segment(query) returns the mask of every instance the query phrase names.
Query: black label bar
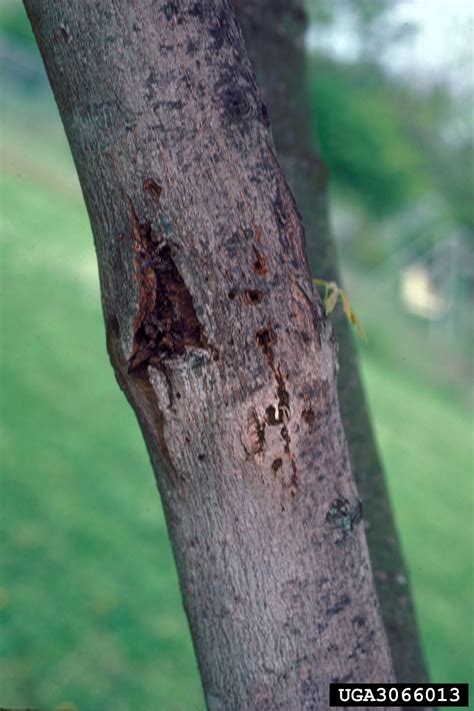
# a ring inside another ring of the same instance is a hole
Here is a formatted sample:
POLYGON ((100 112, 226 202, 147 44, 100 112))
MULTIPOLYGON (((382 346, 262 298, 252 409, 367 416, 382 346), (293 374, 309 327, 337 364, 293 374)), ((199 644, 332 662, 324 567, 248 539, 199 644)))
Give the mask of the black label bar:
POLYGON ((330 707, 337 707, 388 707, 392 706, 397 707, 409 706, 414 707, 469 707, 469 687, 468 683, 454 684, 355 684, 335 683, 330 685, 330 707))

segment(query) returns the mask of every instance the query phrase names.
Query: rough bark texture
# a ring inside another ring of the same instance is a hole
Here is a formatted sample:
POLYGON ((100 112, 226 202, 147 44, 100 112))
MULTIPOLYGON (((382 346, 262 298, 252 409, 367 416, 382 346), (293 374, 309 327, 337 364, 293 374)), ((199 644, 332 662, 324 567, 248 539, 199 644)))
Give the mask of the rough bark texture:
POLYGON ((328 706, 328 683, 332 680, 387 682, 393 678, 390 656, 377 605, 357 492, 353 481, 337 401, 334 345, 330 329, 312 287, 300 217, 275 157, 266 108, 261 99, 229 0, 166 2, 93 0, 67 4, 48 0, 25 1, 70 142, 94 232, 110 356, 119 381, 139 419, 159 485, 209 709, 320 709, 328 706))
MULTIPOLYGON (((235 4, 247 49, 269 112, 278 158, 303 218, 310 266, 314 277, 341 282, 335 247, 330 235, 327 212, 326 170, 314 138, 313 119, 308 104, 306 59, 303 45, 306 22, 303 0, 236 0, 235 4)), ((397 678, 399 682, 427 681, 427 673, 419 639, 408 579, 382 467, 369 417, 350 327, 343 314, 335 313, 335 331, 339 345, 339 361, 338 390, 341 413, 353 471, 363 504, 369 548, 382 615, 389 642, 397 678)))

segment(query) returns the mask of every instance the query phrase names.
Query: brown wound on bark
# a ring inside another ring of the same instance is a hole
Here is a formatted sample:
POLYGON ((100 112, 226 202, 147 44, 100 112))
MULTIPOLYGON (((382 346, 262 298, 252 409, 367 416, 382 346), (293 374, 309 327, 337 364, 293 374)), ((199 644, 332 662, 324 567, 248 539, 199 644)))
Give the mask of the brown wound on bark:
POLYGON ((272 466, 272 469, 275 474, 282 468, 283 464, 283 462, 281 458, 276 458, 272 463, 271 468, 272 466))
POLYGON ((268 273, 268 268, 267 261, 264 255, 254 246, 253 248, 255 257, 252 267, 254 272, 261 277, 265 277, 268 273))
POLYGON ((314 411, 311 406, 302 411, 302 418, 306 424, 310 427, 313 425, 316 418, 314 411))
POLYGON ((154 201, 158 204, 163 190, 162 186, 158 184, 155 180, 151 179, 146 179, 143 184, 144 190, 152 197, 154 201))
POLYGON ((273 352, 272 347, 277 341, 277 336, 271 326, 260 330, 256 334, 256 340, 257 344, 263 351, 269 363, 271 368, 273 364, 273 352))
POLYGON ((253 456, 263 453, 265 446, 265 421, 261 422, 259 419, 255 409, 251 407, 247 414, 247 429, 249 437, 251 452, 253 456))
POLYGON ((268 425, 273 426, 283 424, 280 430, 280 434, 284 444, 284 452, 290 463, 292 471, 290 492, 294 497, 297 492, 299 483, 296 463, 290 447, 291 440, 287 425, 283 423, 290 418, 290 396, 285 384, 285 380, 280 368, 275 365, 274 359, 273 346, 278 340, 274 330, 270 327, 259 330, 256 335, 256 340, 257 344, 262 350, 267 360, 269 367, 275 378, 277 385, 277 392, 278 402, 276 407, 272 404, 267 407, 265 413, 265 421, 268 425))
POLYGON ((255 305, 259 303, 263 300, 264 295, 262 291, 253 289, 249 289, 244 292, 244 299, 247 304, 251 305, 255 305))
MULTIPOLYGON (((163 236, 154 232, 149 221, 140 222, 133 205, 130 200, 131 227, 135 251, 135 271, 138 288, 138 310, 134 319, 133 330, 133 348, 129 363, 129 371, 149 363, 152 358, 157 364, 163 357, 172 358, 183 356, 189 347, 209 349, 209 344, 197 317, 191 296, 174 262, 170 245, 164 242, 163 236)), ((155 197, 158 193, 155 183, 151 190, 155 197)), ((147 181, 150 189, 151 181, 147 181)))
POLYGON ((284 412, 289 413, 290 407, 290 399, 289 394, 286 388, 284 378, 281 372, 280 368, 276 368, 274 372, 277 383, 277 389, 278 401, 279 409, 284 412))

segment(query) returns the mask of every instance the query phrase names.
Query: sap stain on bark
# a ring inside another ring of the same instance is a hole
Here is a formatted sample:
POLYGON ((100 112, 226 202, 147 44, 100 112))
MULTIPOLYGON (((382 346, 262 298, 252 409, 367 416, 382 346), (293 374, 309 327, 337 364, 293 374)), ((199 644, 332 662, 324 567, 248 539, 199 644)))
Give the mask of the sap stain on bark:
POLYGON ((249 437, 251 452, 253 456, 261 455, 263 453, 265 446, 265 421, 261 422, 255 409, 251 407, 247 414, 247 429, 249 437))
POLYGON ((259 330, 256 334, 256 340, 257 344, 262 350, 267 360, 269 367, 275 378, 277 385, 277 392, 278 402, 277 407, 270 405, 267 409, 267 415, 269 418, 269 424, 279 424, 289 417, 290 409, 290 399, 281 370, 274 363, 273 345, 277 342, 277 337, 275 331, 270 327, 259 330))
POLYGON ((310 427, 314 424, 316 417, 314 411, 310 405, 308 408, 303 410, 302 413, 302 418, 305 423, 310 427))
POLYGON ((283 425, 280 431, 281 436, 285 444, 284 450, 290 462, 292 470, 291 482, 290 491, 293 496, 295 496, 297 492, 299 484, 297 468, 296 463, 290 449, 291 439, 286 425, 283 425))
POLYGON ((159 204, 161 196, 163 190, 162 186, 158 184, 155 180, 149 178, 144 181, 143 186, 144 189, 157 204, 159 204))
POLYGON ((282 468, 283 464, 283 462, 281 458, 276 458, 272 463, 271 467, 274 473, 277 474, 278 471, 282 468))
POLYGON ((275 332, 271 326, 260 330, 256 333, 256 340, 257 344, 262 350, 267 360, 268 365, 275 378, 277 386, 277 395, 278 401, 276 406, 272 404, 267 407, 265 413, 265 423, 271 426, 281 425, 280 434, 284 444, 284 452, 290 463, 292 472, 291 479, 290 491, 293 496, 296 495, 299 485, 297 468, 295 460, 291 450, 291 440, 288 428, 285 423, 291 417, 290 406, 290 396, 282 373, 280 367, 275 365, 273 346, 277 341, 277 337, 275 332))
POLYGON ((268 273, 268 268, 267 261, 264 255, 254 246, 253 249, 255 257, 252 266, 253 270, 257 275, 261 277, 265 277, 268 273))
POLYGON ((256 341, 258 346, 262 349, 264 353, 271 365, 273 365, 273 352, 272 347, 277 341, 277 335, 270 325, 269 327, 259 330, 256 334, 256 341))
POLYGON ((274 374, 277 382, 277 386, 278 406, 280 411, 289 419, 290 413, 290 397, 288 392, 286 388, 285 382, 283 376, 279 367, 274 369, 274 374))
MULTIPOLYGON (((135 252, 135 271, 138 289, 138 310, 135 316, 133 326, 133 342, 132 353, 129 360, 129 369, 132 370, 150 363, 157 365, 165 358, 173 358, 181 356, 190 348, 197 348, 209 350, 209 344, 197 317, 191 296, 174 262, 171 246, 165 242, 162 234, 156 234, 148 221, 140 221, 130 200, 130 212, 131 228, 135 252)), ((147 191, 156 199, 162 194, 160 188, 153 180, 145 181, 147 191)))
POLYGON ((264 296, 263 292, 261 290, 251 289, 246 289, 243 294, 245 302, 250 305, 254 305, 259 304, 263 300, 264 296))

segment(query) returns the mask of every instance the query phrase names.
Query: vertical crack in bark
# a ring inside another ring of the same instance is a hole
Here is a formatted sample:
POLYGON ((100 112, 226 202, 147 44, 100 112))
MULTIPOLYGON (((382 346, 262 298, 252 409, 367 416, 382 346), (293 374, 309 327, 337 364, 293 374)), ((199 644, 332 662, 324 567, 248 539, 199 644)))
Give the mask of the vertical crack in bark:
MULTIPOLYGON (((290 416, 290 396, 282 373, 280 367, 275 365, 274 359, 273 346, 277 341, 277 337, 273 329, 270 326, 257 332, 256 337, 257 344, 262 350, 267 360, 270 369, 276 381, 277 387, 277 406, 269 405, 266 409, 265 423, 271 426, 282 425, 280 432, 281 437, 284 443, 284 451, 291 465, 292 471, 290 491, 293 496, 296 495, 299 485, 297 467, 291 448, 291 438, 284 420, 289 420, 290 416)), ((280 467, 275 468, 272 464, 272 469, 276 473, 280 467)))

